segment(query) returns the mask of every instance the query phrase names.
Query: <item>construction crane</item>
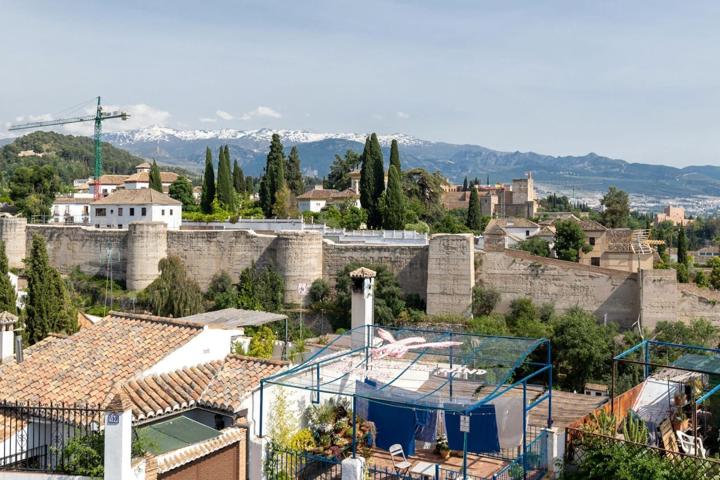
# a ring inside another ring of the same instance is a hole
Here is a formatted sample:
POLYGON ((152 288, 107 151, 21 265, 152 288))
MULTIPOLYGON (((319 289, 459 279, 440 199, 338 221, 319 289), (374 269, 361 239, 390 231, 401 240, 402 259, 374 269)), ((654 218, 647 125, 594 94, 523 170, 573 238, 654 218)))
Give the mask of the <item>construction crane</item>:
POLYGON ((94 198, 99 199, 101 195, 102 155, 101 137, 102 135, 102 121, 110 119, 119 118, 125 121, 131 116, 125 112, 116 111, 112 112, 104 112, 101 103, 101 97, 97 96, 97 109, 95 115, 83 116, 54 120, 35 122, 13 125, 8 128, 9 131, 32 129, 50 126, 69 124, 73 123, 94 122, 95 161, 94 176, 94 198))

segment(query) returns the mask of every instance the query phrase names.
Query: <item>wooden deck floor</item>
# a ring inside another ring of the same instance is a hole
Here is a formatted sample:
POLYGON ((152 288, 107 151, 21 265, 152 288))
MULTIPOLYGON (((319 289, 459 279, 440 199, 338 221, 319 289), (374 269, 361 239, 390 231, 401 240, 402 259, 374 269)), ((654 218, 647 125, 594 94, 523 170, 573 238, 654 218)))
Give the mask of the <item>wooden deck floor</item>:
MULTIPOLYGON (((491 478, 493 474, 500 470, 507 462, 497 459, 474 454, 468 454, 468 475, 475 477, 486 478, 491 478)), ((414 465, 421 461, 439 465, 445 469, 460 472, 462 469, 463 460, 462 456, 452 456, 446 460, 435 454, 432 449, 417 449, 416 454, 408 458, 409 462, 414 465)), ((372 452, 372 457, 369 463, 382 468, 393 469, 393 464, 391 456, 387 451, 374 448, 372 452)))

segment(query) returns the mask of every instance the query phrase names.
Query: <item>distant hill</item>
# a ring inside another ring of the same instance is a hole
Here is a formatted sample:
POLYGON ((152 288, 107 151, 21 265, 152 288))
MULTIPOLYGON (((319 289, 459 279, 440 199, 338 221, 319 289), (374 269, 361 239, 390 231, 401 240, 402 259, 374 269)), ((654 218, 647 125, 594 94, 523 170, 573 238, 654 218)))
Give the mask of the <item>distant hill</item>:
MULTIPOLYGON (((438 170, 455 182, 461 182, 465 176, 486 179, 489 175, 491 182, 505 181, 524 176, 526 172, 532 171, 537 183, 547 187, 566 191, 572 188, 588 192, 601 192, 614 185, 636 195, 646 195, 658 198, 680 198, 705 196, 720 196, 720 168, 713 166, 695 166, 680 168, 658 165, 631 163, 594 154, 558 157, 529 152, 502 152, 475 145, 462 145, 422 140, 406 135, 398 134, 380 136, 387 158, 390 141, 395 137, 399 142, 402 161, 405 167, 422 167, 430 171, 438 170)), ((219 145, 229 144, 232 158, 237 158, 247 174, 258 175, 262 172, 272 131, 267 129, 244 131, 227 129, 214 131, 198 130, 183 131, 162 127, 151 127, 122 133, 109 133, 104 136, 107 141, 140 156, 198 171, 203 167, 205 147, 210 146, 216 154, 219 145)), ((287 151, 291 145, 297 145, 305 173, 326 176, 335 154, 342 154, 349 149, 360 152, 365 135, 351 134, 315 133, 293 130, 280 130, 287 151)))
MULTIPOLYGON (((53 132, 37 131, 15 139, 0 148, 0 171, 6 179, 17 167, 41 164, 50 164, 54 166, 65 183, 72 183, 73 179, 88 178, 94 174, 95 154, 94 141, 90 138, 82 136, 63 135, 53 132), (31 151, 41 155, 21 156, 20 152, 31 151)), ((131 174, 135 172, 135 167, 146 160, 103 141, 103 173, 124 174, 131 174)), ((181 169, 173 167, 168 169, 183 173, 181 169)))

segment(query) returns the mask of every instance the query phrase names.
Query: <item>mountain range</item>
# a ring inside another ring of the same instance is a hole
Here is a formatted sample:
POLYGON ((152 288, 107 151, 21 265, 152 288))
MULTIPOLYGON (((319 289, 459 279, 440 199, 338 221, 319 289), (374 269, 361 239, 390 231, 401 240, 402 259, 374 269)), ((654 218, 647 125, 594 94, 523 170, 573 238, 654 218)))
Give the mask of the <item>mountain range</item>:
MULTIPOLYGON (((385 155, 389 158, 389 144, 394 139, 398 140, 403 168, 421 167, 429 171, 439 171, 453 182, 461 183, 464 177, 501 182, 521 177, 530 171, 543 190, 550 191, 603 192, 613 185, 637 196, 645 196, 657 199, 699 198, 720 195, 720 166, 691 166, 682 168, 660 165, 632 163, 591 153, 581 156, 553 156, 530 152, 503 152, 476 145, 429 141, 403 134, 379 135, 385 155)), ((141 157, 198 172, 203 168, 206 147, 210 147, 215 154, 221 145, 229 145, 232 159, 237 159, 247 175, 257 176, 262 173, 272 133, 280 134, 287 153, 291 146, 297 146, 304 172, 309 175, 323 176, 327 174, 336 154, 343 155, 346 150, 362 151, 365 135, 350 133, 316 133, 300 130, 179 130, 158 126, 117 133, 104 133, 104 140, 115 146, 141 157)))

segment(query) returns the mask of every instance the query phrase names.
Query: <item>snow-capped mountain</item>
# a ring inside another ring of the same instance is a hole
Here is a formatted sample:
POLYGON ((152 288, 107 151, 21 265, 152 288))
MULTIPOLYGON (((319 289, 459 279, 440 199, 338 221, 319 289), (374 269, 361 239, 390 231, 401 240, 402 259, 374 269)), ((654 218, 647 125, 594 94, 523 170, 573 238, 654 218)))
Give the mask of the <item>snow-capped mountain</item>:
MULTIPOLYGON (((430 172, 439 172, 456 182, 462 182, 464 177, 506 182, 532 171, 537 184, 546 190, 570 194, 577 191, 604 192, 611 184, 634 194, 656 197, 692 197, 704 195, 720 196, 720 168, 712 166, 685 167, 681 169, 667 166, 630 163, 593 154, 557 157, 529 152, 502 152, 475 145, 462 145, 428 141, 404 134, 379 135, 386 161, 392 139, 398 140, 403 169, 420 167, 430 172)), ((316 133, 303 130, 180 130, 159 126, 118 133, 108 133, 103 136, 105 140, 138 156, 200 172, 204 166, 206 148, 210 148, 216 157, 219 146, 229 145, 232 161, 237 160, 247 175, 257 176, 262 174, 272 134, 279 133, 287 154, 291 146, 297 146, 304 172, 309 175, 326 176, 336 155, 343 156, 347 150, 362 152, 365 134, 347 133, 316 133)))
MULTIPOLYGON (((291 145, 329 140, 341 140, 360 143, 364 143, 366 135, 353 133, 316 133, 303 130, 271 130, 266 128, 251 130, 221 129, 217 130, 181 130, 155 125, 149 127, 117 133, 106 133, 103 138, 116 145, 124 145, 142 142, 169 142, 175 140, 189 141, 206 140, 242 140, 267 145, 274 133, 279 134, 283 142, 291 145)), ((379 135, 378 138, 382 146, 389 146, 393 139, 397 140, 400 145, 421 145, 431 143, 409 135, 399 134, 379 135)))

